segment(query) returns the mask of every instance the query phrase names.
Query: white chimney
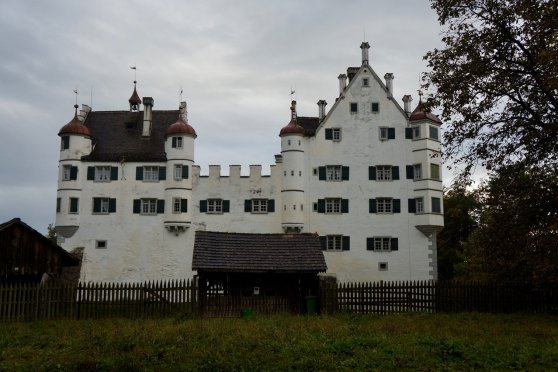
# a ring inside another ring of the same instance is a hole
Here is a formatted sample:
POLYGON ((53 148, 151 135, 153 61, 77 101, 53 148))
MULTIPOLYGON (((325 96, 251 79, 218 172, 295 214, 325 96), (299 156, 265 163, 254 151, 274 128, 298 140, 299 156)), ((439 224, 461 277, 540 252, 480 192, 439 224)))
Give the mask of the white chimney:
POLYGON ((362 64, 368 64, 369 62, 369 50, 370 46, 368 42, 362 42, 361 46, 360 47, 362 50, 362 64))
POLYGON ((413 99, 412 99, 411 95, 404 95, 402 99, 402 100, 404 103, 404 110, 407 115, 410 115, 411 111, 411 103, 413 99))
POLYGON ((324 100, 320 100, 317 102, 319 109, 319 118, 320 122, 324 119, 325 115, 325 108, 327 104, 328 103, 324 100))
POLYGON ((143 97, 144 112, 143 119, 143 125, 142 136, 145 137, 149 137, 151 133, 152 125, 152 108, 154 104, 154 101, 152 97, 143 97))
POLYGON ((345 74, 341 74, 338 76, 339 82, 339 94, 341 97, 346 87, 347 75, 345 74))
POLYGON ((390 100, 393 96, 393 81, 394 77, 393 73, 386 73, 384 76, 386 82, 387 94, 387 98, 390 98, 390 100))

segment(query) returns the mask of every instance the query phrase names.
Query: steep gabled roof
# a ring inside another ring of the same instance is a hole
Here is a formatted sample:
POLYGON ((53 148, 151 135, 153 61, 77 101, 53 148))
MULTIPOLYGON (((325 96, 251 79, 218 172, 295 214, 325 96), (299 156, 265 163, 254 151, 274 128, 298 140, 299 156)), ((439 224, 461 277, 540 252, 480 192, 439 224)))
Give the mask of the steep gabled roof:
POLYGON ((319 118, 317 117, 304 117, 298 116, 297 119, 298 125, 304 128, 304 135, 307 136, 314 136, 317 129, 320 123, 319 118))
POLYGON ((82 161, 108 161, 112 162, 127 161, 151 161, 155 162, 166 161, 166 157, 164 145, 165 141, 165 132, 169 126, 175 122, 179 114, 178 110, 159 111, 153 110, 152 115, 152 129, 150 137, 142 137, 143 119, 143 111, 136 112, 126 111, 93 111, 88 114, 85 124, 91 131, 94 143, 92 154, 82 157, 82 161))
POLYGON ((312 273, 325 272, 327 268, 323 254, 321 250, 319 238, 317 234, 251 234, 196 231, 192 265, 192 270, 218 272, 289 273, 312 273))

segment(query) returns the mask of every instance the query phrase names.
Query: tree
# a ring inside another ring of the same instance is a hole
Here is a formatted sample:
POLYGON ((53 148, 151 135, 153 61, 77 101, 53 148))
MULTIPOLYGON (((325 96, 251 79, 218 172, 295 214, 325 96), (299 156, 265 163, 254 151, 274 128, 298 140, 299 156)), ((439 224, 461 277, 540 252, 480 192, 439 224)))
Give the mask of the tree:
POLYGON ((512 166, 501 168, 480 190, 482 207, 478 228, 472 233, 464 248, 464 261, 462 267, 462 275, 469 279, 484 279, 504 281, 516 281, 534 283, 558 283, 558 171, 517 164, 512 166))
POLYGON ((57 234, 53 224, 49 224, 47 227, 47 233, 46 237, 54 243, 57 244, 57 234))
POLYGON ((447 124, 444 136, 446 157, 464 165, 463 174, 468 175, 478 163, 490 169, 520 161, 532 165, 557 167, 558 160, 558 0, 432 0, 432 8, 437 12, 439 22, 444 28, 443 41, 445 49, 429 51, 424 57, 430 69, 423 77, 423 89, 433 88, 437 92, 429 94, 428 106, 441 109, 441 118, 447 124))

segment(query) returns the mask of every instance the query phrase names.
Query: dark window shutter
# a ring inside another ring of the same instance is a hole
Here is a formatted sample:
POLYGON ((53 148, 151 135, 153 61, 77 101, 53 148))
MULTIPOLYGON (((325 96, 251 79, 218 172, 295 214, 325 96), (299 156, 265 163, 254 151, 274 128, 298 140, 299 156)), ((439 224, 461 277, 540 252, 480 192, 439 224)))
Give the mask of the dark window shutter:
POLYGON ((324 166, 318 168, 319 178, 319 180, 326 180, 326 167, 324 166))
POLYGON ((398 238, 391 238, 391 251, 397 251, 398 249, 398 238))
POLYGON ((320 244, 323 251, 327 250, 327 236, 320 236, 319 238, 320 240, 320 244))
POLYGON ((172 148, 176 148, 177 146, 177 137, 172 137, 172 148))
POLYGON ((133 213, 138 214, 140 213, 141 209, 141 199, 134 199, 133 202, 133 213))
POLYGON ((342 169, 342 180, 349 180, 349 167, 347 166, 348 167, 343 166, 342 169))
POLYGON ((187 204, 188 200, 186 199, 181 199, 181 211, 182 213, 186 213, 187 211, 187 204))
POLYGON ((110 198, 109 201, 109 213, 115 213, 116 211, 116 199, 114 198, 110 198))
POLYGON ((183 165, 182 168, 182 178, 184 179, 188 179, 189 177, 189 167, 187 165, 183 165))
POLYGON ((245 199, 244 206, 244 211, 247 212, 251 212, 252 210, 252 200, 248 199, 246 201, 245 199))
POLYGON ((395 213, 399 213, 401 212, 400 199, 393 199, 393 212, 395 213))
POLYGON ((414 169, 412 165, 407 165, 406 168, 406 178, 409 179, 414 179, 414 169))
POLYGON ((230 201, 228 200, 223 200, 222 203, 222 208, 224 213, 226 212, 230 212, 230 201))
POLYGON ((325 213, 325 199, 318 199, 318 213, 325 213))
POLYGON ((408 212, 411 213, 416 213, 416 199, 412 198, 414 199, 408 199, 408 212))
POLYGON ((349 213, 349 199, 342 199, 341 202, 341 213, 349 213))
POLYGON ((399 167, 397 166, 392 166, 392 180, 398 180, 400 179, 399 174, 399 167))
POLYGON ((325 131, 325 139, 328 140, 332 140, 333 137, 332 132, 333 134, 332 129, 333 128, 326 128, 325 131))
POLYGON ((139 166, 137 167, 136 168, 136 180, 143 180, 143 166, 139 166))
POLYGON ((101 198, 93 198, 93 213, 99 213, 101 210, 101 198))
POLYGON ((275 212, 275 206, 274 199, 268 199, 268 203, 267 208, 268 212, 275 212))
POLYGON ((164 213, 165 202, 166 201, 162 199, 158 199, 157 202, 157 213, 160 214, 164 213))
POLYGON ((91 166, 90 166, 88 167, 87 168, 87 180, 94 180, 95 172, 95 167, 91 166))
POLYGON ((118 167, 111 167, 111 174, 110 179, 113 180, 118 180, 118 167))
POLYGON ((388 128, 388 139, 395 139, 395 128, 388 128))
POLYGON ((369 199, 369 213, 377 213, 376 203, 376 199, 369 199))
POLYGON ((367 250, 372 251, 374 250, 374 238, 367 238, 367 245, 366 243, 367 250))
POLYGON ((369 166, 369 180, 376 180, 376 167, 374 166, 369 166))
POLYGON ((64 149, 68 149, 69 147, 70 137, 68 136, 63 136, 62 139, 62 147, 63 151, 64 149))
POLYGON ((203 212, 207 212, 207 200, 200 200, 200 212, 205 213, 203 212))
POLYGON ((166 180, 166 167, 162 166, 164 167, 159 167, 159 180, 166 180))
POLYGON ((342 250, 345 251, 349 251, 350 249, 350 236, 343 236, 342 239, 342 250))
POLYGON ((70 170, 70 180, 77 180, 78 167, 76 166, 72 166, 70 170))
POLYGON ((405 128, 405 139, 412 139, 413 137, 412 128, 405 128))

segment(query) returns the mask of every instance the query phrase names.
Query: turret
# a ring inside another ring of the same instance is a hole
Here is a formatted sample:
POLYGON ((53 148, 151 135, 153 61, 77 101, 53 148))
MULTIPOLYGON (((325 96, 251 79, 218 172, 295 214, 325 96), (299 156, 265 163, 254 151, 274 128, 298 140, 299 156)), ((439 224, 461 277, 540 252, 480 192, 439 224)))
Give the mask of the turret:
POLYGON ((291 120, 286 126, 282 128, 279 135, 281 138, 281 149, 283 173, 282 191, 282 227, 284 232, 301 232, 304 227, 304 193, 305 185, 304 162, 305 158, 304 149, 304 129, 297 123, 296 101, 292 101, 291 106, 291 120))

